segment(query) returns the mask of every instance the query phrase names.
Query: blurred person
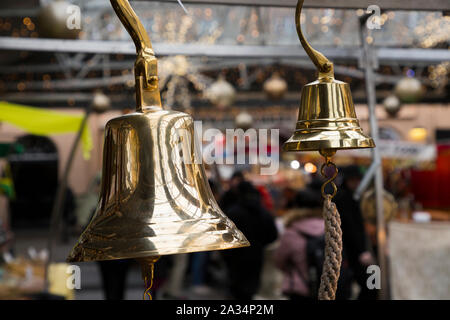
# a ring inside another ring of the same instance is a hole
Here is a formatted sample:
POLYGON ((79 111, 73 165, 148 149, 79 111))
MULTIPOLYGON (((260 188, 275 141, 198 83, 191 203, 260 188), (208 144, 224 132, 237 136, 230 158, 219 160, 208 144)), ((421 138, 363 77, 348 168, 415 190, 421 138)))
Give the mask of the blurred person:
MULTIPOLYGON (((100 270, 104 299, 109 300, 122 300, 125 298, 126 280, 129 269, 133 261, 129 259, 120 259, 118 260, 111 260, 97 261, 100 270)), ((85 229, 94 216, 97 204, 101 181, 101 175, 99 172, 91 181, 88 191, 83 195, 83 199, 78 204, 78 210, 76 214, 77 219, 80 224, 81 229, 85 229), (91 201, 85 201, 85 199, 89 199, 90 197, 91 201)))
POLYGON ((231 189, 225 195, 227 202, 222 208, 227 215, 243 233, 247 238, 252 246, 249 247, 226 250, 222 252, 228 273, 230 293, 233 299, 246 300, 252 299, 259 289, 261 272, 263 264, 264 254, 264 248, 269 244, 276 240, 278 234, 274 220, 271 214, 263 207, 259 191, 249 182, 245 180, 242 174, 237 174, 233 176, 240 182, 236 185, 231 184, 231 189))
POLYGON ((172 266, 168 272, 167 279, 164 284, 163 295, 162 294, 163 299, 175 300, 180 299, 185 299, 183 289, 186 273, 188 269, 189 263, 189 254, 183 254, 177 254, 172 256, 173 261, 172 266))
POLYGON ((235 202, 235 201, 237 194, 238 193, 237 188, 241 182, 245 181, 244 175, 242 171, 235 171, 231 177, 229 181, 229 186, 228 190, 224 193, 219 202, 219 207, 225 212, 231 205, 232 207, 235 202))
POLYGON ((265 209, 271 212, 273 211, 274 207, 274 203, 272 197, 272 196, 269 191, 265 186, 261 185, 258 185, 254 187, 260 192, 261 196, 262 203, 265 209))
POLYGON ((279 213, 282 208, 283 203, 282 202, 282 192, 280 188, 272 182, 273 183, 270 183, 266 186, 271 197, 273 201, 273 212, 277 215, 279 215, 279 213))
POLYGON ((370 244, 364 226, 363 218, 360 209, 360 205, 358 201, 354 200, 353 196, 362 178, 358 165, 352 165, 342 169, 342 185, 338 188, 338 192, 334 201, 340 214, 341 220, 341 227, 343 235, 343 255, 347 261, 352 272, 355 281, 359 284, 360 290, 358 297, 359 300, 376 299, 377 295, 377 291, 368 289, 366 283, 369 275, 366 272, 368 265, 375 264, 375 260, 371 252, 370 244))
MULTIPOLYGON (((276 300, 283 299, 282 286, 283 278, 283 274, 281 270, 276 266, 274 256, 276 251, 279 247, 280 243, 279 237, 277 240, 271 243, 265 247, 264 252, 264 261, 262 269, 261 276, 260 287, 254 299, 259 300, 276 300)), ((278 235, 283 234, 284 230, 284 225, 283 220, 281 216, 275 216, 275 222, 277 229, 278 235)))
POLYGON ((322 206, 320 193, 317 193, 310 189, 306 189, 297 193, 293 207, 284 214, 285 230, 280 239, 280 243, 275 253, 274 257, 276 266, 284 273, 282 288, 283 294, 287 296, 292 300, 311 300, 316 298, 321 275, 324 256, 324 246, 325 242, 324 238, 325 226, 322 217, 322 206))
POLYGON ((190 264, 191 270, 191 280, 192 288, 193 292, 201 294, 209 291, 208 287, 205 285, 206 273, 206 268, 208 263, 209 255, 209 251, 203 251, 199 252, 195 252, 191 254, 191 260, 190 264))
POLYGON ((99 268, 101 273, 104 296, 105 300, 123 300, 125 292, 126 280, 129 268, 132 260, 128 259, 124 259, 122 260, 112 260, 98 261, 99 268))
POLYGON ((291 209, 294 207, 295 207, 295 203, 296 191, 294 188, 290 187, 286 187, 282 189, 282 204, 281 206, 284 211, 291 209))

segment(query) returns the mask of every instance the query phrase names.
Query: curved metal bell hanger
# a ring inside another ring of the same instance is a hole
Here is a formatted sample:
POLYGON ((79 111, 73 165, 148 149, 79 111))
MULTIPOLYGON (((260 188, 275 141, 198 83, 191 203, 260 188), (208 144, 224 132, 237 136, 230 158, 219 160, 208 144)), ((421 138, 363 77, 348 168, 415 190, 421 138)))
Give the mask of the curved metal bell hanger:
POLYGON ((157 61, 148 35, 140 20, 127 0, 110 0, 115 12, 133 40, 136 47, 137 57, 134 68, 135 74, 135 79, 137 111, 142 112, 150 108, 161 109, 161 100, 159 90, 157 72, 157 61))
POLYGON ((299 39, 304 49, 310 58, 317 68, 319 72, 319 79, 330 79, 334 78, 334 72, 333 63, 329 60, 321 53, 317 50, 313 49, 304 36, 301 29, 301 12, 304 0, 299 0, 296 7, 295 18, 296 28, 299 39))

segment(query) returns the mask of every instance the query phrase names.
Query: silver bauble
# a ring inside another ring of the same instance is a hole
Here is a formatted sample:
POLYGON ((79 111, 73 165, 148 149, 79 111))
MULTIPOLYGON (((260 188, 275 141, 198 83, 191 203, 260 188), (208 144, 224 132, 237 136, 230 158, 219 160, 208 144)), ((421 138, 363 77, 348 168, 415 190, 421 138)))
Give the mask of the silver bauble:
POLYGON ((399 98, 401 102, 408 103, 413 103, 418 101, 423 96, 424 92, 424 88, 419 80, 415 78, 409 77, 405 77, 399 81, 395 87, 395 95, 399 98))
POLYGON ((401 108, 401 104, 400 101, 397 96, 393 95, 390 95, 383 100, 383 105, 385 110, 390 116, 395 117, 401 108))
POLYGON ((236 96, 236 92, 232 85, 225 80, 221 75, 206 91, 206 97, 215 105, 220 108, 225 108, 231 105, 234 101, 236 96))
POLYGON ((96 91, 94 94, 92 102, 92 107, 93 111, 97 113, 101 113, 106 111, 110 108, 111 104, 110 98, 107 96, 101 91, 96 91))
POLYGON ((282 98, 286 92, 287 90, 287 85, 286 81, 282 78, 280 76, 278 73, 274 73, 271 77, 264 82, 263 87, 264 90, 267 95, 270 99, 278 100, 282 98))
POLYGON ((235 121, 235 126, 236 128, 240 128, 244 130, 246 130, 252 127, 253 125, 253 117, 248 113, 244 111, 243 111, 236 116, 235 121))

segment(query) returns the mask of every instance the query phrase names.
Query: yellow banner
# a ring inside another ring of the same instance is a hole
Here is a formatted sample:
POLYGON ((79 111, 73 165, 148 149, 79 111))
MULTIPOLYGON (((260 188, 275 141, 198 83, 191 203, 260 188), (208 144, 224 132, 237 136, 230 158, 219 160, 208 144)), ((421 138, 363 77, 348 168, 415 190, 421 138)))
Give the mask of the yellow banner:
MULTIPOLYGON (((79 130, 84 115, 74 115, 38 108, 14 104, 6 102, 0 102, 0 121, 7 122, 16 126, 32 134, 41 135, 45 136, 55 134, 74 133, 79 130)), ((81 139, 83 151, 83 155, 85 159, 89 159, 92 148, 92 138, 87 125, 86 125, 82 133, 81 139)))

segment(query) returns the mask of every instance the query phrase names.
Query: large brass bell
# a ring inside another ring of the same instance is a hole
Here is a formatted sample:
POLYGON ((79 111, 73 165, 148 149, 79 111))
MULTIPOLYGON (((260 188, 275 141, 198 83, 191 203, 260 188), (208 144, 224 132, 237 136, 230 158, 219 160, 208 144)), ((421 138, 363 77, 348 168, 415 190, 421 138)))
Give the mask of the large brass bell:
POLYGON ((106 124, 102 182, 99 204, 92 220, 71 253, 69 261, 82 261, 133 258, 199 251, 233 248, 249 244, 245 238, 222 212, 214 199, 207 180, 203 166, 199 163, 194 141, 188 137, 193 137, 193 119, 189 115, 174 111, 165 111, 161 109, 138 112, 113 119, 106 124))
POLYGON ((135 69, 137 112, 109 120, 106 126, 105 135, 102 178, 100 199, 94 216, 68 257, 69 262, 134 258, 142 261, 144 278, 151 281, 154 263, 160 255, 235 248, 250 245, 245 237, 221 211, 212 194, 195 140, 192 117, 184 113, 162 109, 159 92, 157 73, 157 61, 146 32, 127 0, 111 0, 114 9, 136 44, 137 54, 135 69))

